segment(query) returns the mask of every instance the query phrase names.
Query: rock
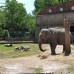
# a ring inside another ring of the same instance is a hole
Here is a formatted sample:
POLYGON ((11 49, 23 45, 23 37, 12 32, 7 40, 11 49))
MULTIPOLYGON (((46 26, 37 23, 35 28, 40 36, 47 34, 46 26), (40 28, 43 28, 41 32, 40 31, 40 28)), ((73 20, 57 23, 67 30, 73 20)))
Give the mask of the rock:
POLYGON ((21 49, 19 47, 15 47, 15 51, 19 51, 21 49))
POLYGON ((27 51, 31 48, 28 46, 24 46, 26 47, 21 46, 19 47, 15 47, 15 50, 18 51, 27 51))
POLYGON ((4 44, 4 46, 9 47, 14 46, 11 44, 4 44))
POLYGON ((27 51, 31 48, 29 46, 25 46, 24 48, 23 46, 23 51, 27 51))

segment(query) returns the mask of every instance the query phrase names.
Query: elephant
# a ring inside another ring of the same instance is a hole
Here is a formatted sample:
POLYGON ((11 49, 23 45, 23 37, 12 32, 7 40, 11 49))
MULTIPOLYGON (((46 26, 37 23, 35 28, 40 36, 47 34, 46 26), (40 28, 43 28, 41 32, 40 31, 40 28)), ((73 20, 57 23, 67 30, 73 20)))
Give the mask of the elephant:
MULTIPOLYGON (((57 45, 63 45, 63 52, 65 55, 69 55, 71 52, 72 51, 67 51, 67 48, 65 51, 65 29, 62 27, 52 27, 54 28, 43 29, 40 31, 38 41, 38 43, 39 49, 43 52, 47 50, 43 50, 41 46, 43 43, 47 43, 50 44, 51 51, 51 55, 56 55, 55 49, 57 45)), ((70 35, 70 32, 69 33, 70 35)))

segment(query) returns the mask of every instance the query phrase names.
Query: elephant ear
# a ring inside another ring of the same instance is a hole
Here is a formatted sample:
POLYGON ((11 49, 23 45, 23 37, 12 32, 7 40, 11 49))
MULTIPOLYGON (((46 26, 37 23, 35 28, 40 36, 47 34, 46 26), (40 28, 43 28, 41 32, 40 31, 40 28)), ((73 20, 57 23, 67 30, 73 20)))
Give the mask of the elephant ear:
POLYGON ((54 30, 50 29, 49 28, 50 38, 50 39, 54 40, 55 36, 55 34, 54 30))

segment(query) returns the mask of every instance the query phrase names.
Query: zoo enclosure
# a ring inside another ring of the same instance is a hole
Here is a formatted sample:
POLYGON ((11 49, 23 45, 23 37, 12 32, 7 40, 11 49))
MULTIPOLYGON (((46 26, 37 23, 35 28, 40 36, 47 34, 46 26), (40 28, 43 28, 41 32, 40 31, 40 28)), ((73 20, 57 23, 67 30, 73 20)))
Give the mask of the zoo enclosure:
POLYGON ((74 40, 74 1, 70 1, 70 2, 62 4, 51 6, 50 6, 38 15, 37 15, 36 19, 36 23, 35 36, 35 40, 38 41, 38 37, 40 30, 44 28, 57 27, 63 27, 64 25, 64 19, 67 18, 65 19, 70 20, 70 30, 72 34, 73 38, 72 36, 72 40, 74 40))

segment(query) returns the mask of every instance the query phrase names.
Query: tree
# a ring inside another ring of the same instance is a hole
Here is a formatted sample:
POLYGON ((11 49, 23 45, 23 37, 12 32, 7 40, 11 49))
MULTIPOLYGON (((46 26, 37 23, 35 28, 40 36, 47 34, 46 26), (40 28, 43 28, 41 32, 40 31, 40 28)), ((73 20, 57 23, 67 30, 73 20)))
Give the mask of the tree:
POLYGON ((74 1, 72 0, 58 0, 60 4, 61 3, 68 2, 70 1, 74 1))
POLYGON ((5 40, 5 39, 10 37, 9 31, 8 30, 4 30, 2 33, 2 39, 5 40))
POLYGON ((7 32, 4 31, 8 31, 11 37, 23 37, 25 33, 29 33, 29 36, 34 36, 35 32, 35 24, 36 24, 35 20, 35 16, 28 14, 27 15, 26 9, 25 9, 23 4, 21 3, 19 3, 15 0, 6 0, 5 6, 3 7, 4 6, 0 6, 0 31, 1 29, 0 34, 0 38, 2 36, 4 40, 6 36, 5 36, 7 32))
POLYGON ((5 22, 5 15, 3 10, 0 10, 0 29, 5 22))
POLYGON ((26 25, 24 20, 27 20, 25 18, 27 14, 26 9, 25 9, 23 4, 21 3, 19 3, 15 0, 6 0, 6 6, 5 11, 6 19, 6 23, 5 27, 8 31, 9 29, 9 33, 10 32, 21 30, 22 25, 26 26, 24 25, 26 25))
POLYGON ((4 6, 0 6, 0 37, 2 37, 2 33, 4 28, 5 22, 6 24, 6 19, 4 10, 4 6))
POLYGON ((30 36, 33 36, 34 38, 35 34, 35 25, 36 23, 35 16, 33 16, 30 14, 28 14, 27 17, 27 23, 26 27, 28 31, 30 34, 30 36))
POLYGON ((35 8, 34 12, 33 10, 34 14, 38 14, 39 13, 43 10, 45 6, 44 5, 44 0, 35 0, 34 4, 35 8))

